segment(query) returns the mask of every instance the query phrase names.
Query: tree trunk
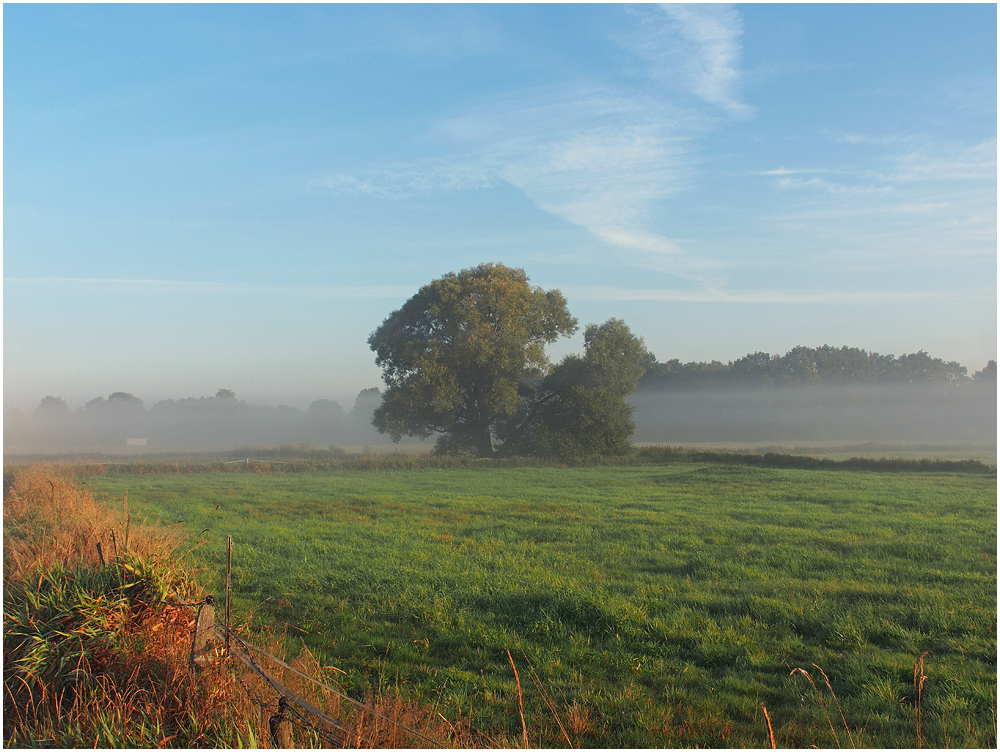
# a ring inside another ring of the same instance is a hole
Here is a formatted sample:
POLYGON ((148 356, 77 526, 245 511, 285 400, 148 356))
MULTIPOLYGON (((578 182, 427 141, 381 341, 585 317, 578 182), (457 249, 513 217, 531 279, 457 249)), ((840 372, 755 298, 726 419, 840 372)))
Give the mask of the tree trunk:
POLYGON ((472 405, 475 424, 473 428, 473 435, 476 447, 477 458, 492 458, 495 454, 492 443, 492 438, 490 426, 491 422, 490 418, 491 412, 481 399, 481 392, 478 382, 472 388, 472 405))
POLYGON ((477 456, 480 458, 490 458, 495 456, 495 452, 493 448, 490 428, 488 423, 483 423, 477 429, 475 437, 476 442, 477 456))
POLYGON ((493 449, 493 435, 490 429, 490 422, 488 418, 483 415, 484 409, 480 408, 476 411, 479 415, 479 420, 474 433, 476 441, 476 456, 481 459, 485 457, 493 457, 497 454, 493 449))

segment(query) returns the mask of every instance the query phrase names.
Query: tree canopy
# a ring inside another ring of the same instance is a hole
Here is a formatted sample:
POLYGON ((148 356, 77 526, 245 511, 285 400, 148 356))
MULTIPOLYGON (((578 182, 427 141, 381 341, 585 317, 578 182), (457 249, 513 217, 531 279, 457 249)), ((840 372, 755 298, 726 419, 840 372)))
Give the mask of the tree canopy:
POLYGON ((439 453, 471 453, 481 457, 516 454, 577 454, 622 446, 621 439, 609 440, 608 435, 630 437, 632 429, 631 412, 623 397, 634 390, 649 358, 646 349, 619 319, 586 328, 584 357, 570 356, 553 369, 545 355, 545 346, 576 331, 577 326, 560 291, 531 286, 525 271, 491 263, 447 275, 424 286, 368 338, 387 387, 372 423, 397 441, 405 435, 426 438, 436 434, 439 453), (567 437, 585 425, 593 436, 584 446, 570 447, 567 437))
POLYGON ((426 438, 440 433, 439 448, 450 451, 470 450, 484 458, 495 454, 493 430, 500 419, 513 417, 524 406, 525 397, 520 388, 525 382, 543 377, 548 365, 544 346, 575 331, 578 323, 568 312, 562 293, 530 285, 525 271, 490 263, 443 276, 424 286, 398 310, 392 313, 368 339, 387 387, 373 421, 376 428, 398 440, 404 435, 426 438))

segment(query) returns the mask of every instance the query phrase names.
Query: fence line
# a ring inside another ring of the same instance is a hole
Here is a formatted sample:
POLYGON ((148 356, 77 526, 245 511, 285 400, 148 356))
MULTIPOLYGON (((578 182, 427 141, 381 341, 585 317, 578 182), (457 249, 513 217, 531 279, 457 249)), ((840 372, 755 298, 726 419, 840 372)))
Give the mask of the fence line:
POLYGON ((247 457, 246 459, 243 459, 231 461, 225 461, 224 464, 244 464, 249 465, 251 462, 269 464, 291 464, 287 461, 283 461, 265 460, 247 457))
POLYGON ((408 727, 377 711, 369 705, 362 703, 297 669, 268 652, 245 641, 233 634, 233 639, 241 643, 241 645, 254 651, 268 658, 288 670, 304 678, 323 689, 351 703, 355 706, 368 712, 375 716, 393 723, 404 730, 437 746, 442 746, 437 742, 408 727))
MULTIPOLYGON (((440 743, 361 702, 295 668, 277 657, 240 637, 229 626, 214 621, 214 633, 225 643, 227 654, 236 657, 264 680, 279 698, 279 712, 271 721, 288 720, 283 717, 282 700, 291 702, 341 732, 349 733, 347 729, 303 698, 267 672, 252 658, 251 651, 263 656, 299 676, 306 679, 319 687, 365 711, 385 720, 406 732, 437 747, 444 747, 440 743), (235 649, 230 642, 236 642, 243 650, 235 649)), ((214 597, 208 594, 203 600, 191 603, 164 601, 167 605, 186 607, 196 613, 196 631, 204 608, 214 608, 214 597)), ((333 736, 313 726, 307 726, 328 740, 341 745, 347 739, 333 736)), ((198 665, 195 661, 197 642, 196 638, 192 647, 192 666, 198 665)), ((228 616, 229 600, 227 591, 226 606, 228 616)), ((244 689, 250 695, 248 688, 240 682, 244 689)))
MULTIPOLYGON (((439 747, 443 746, 438 742, 376 710, 369 705, 362 703, 295 668, 278 658, 238 636, 231 629, 228 630, 231 639, 242 647, 260 654, 336 696, 348 701, 355 706, 389 722, 410 734, 439 747)), ((277 694, 285 697, 337 729, 346 732, 345 728, 262 669, 249 653, 245 653, 230 646, 230 653, 238 658, 268 682, 277 694)), ((226 631, 226 627, 216 624, 216 631, 226 631)))
POLYGON ((230 646, 230 654, 238 658, 266 681, 279 696, 295 703, 308 712, 340 731, 347 733, 347 729, 290 689, 278 680, 270 676, 254 661, 252 657, 230 646))
MULTIPOLYGON (((311 725, 305 715, 290 705, 285 695, 279 695, 277 706, 277 713, 271 716, 268 725, 272 740, 278 748, 286 749, 291 747, 291 742, 288 724, 293 723, 303 729, 314 732, 323 739, 331 743, 343 746, 346 741, 346 737, 340 737, 325 731, 317 725, 311 725), (286 716, 286 711, 293 713, 297 718, 290 718, 286 716)), ((271 702, 264 702, 261 698, 255 697, 255 693, 245 684, 237 672, 234 677, 252 703, 258 706, 261 710, 272 711, 271 702)), ((284 686, 272 678, 264 677, 268 683, 274 682, 281 686, 284 686)))

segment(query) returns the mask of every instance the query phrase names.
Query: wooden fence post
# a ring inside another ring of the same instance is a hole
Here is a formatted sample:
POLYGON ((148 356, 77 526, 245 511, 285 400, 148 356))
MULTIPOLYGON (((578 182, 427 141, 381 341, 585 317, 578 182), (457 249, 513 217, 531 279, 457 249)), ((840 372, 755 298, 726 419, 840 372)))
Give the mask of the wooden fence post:
POLYGON ((210 648, 209 643, 214 635, 214 607, 210 595, 199 608, 197 613, 192 643, 191 660, 191 668, 197 668, 202 666, 210 660, 210 648))
POLYGON ((279 701, 277 713, 269 719, 269 725, 272 741, 276 749, 288 749, 292 748, 291 737, 291 724, 289 720, 285 715, 289 703, 285 697, 281 697, 279 701))

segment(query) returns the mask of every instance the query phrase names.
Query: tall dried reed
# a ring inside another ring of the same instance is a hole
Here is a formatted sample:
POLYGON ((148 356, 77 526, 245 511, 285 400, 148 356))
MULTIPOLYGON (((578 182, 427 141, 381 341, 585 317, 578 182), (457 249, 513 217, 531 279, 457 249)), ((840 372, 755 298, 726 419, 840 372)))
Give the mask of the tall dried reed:
POLYGON ((914 684, 914 701, 916 721, 916 727, 917 749, 923 748, 922 709, 924 687, 927 677, 924 671, 924 660, 929 651, 925 651, 918 659, 914 666, 914 672, 913 676, 914 684))

